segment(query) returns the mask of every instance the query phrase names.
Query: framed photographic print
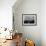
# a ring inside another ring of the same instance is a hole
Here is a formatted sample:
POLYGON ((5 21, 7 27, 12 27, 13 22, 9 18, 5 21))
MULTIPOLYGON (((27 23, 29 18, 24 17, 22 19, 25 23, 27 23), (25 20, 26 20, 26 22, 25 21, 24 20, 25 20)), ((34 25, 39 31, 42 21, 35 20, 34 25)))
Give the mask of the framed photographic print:
POLYGON ((22 14, 22 25, 25 26, 36 26, 37 24, 37 14, 22 14))

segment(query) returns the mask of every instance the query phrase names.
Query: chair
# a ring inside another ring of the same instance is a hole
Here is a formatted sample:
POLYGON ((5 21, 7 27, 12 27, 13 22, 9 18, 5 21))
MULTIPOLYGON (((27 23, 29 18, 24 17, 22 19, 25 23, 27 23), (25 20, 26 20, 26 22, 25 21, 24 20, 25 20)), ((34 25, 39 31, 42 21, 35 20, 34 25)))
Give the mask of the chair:
POLYGON ((35 43, 31 40, 26 40, 25 42, 25 46, 35 46, 35 43))
POLYGON ((22 33, 15 33, 15 37, 13 38, 15 38, 16 46, 21 46, 22 44, 22 33))

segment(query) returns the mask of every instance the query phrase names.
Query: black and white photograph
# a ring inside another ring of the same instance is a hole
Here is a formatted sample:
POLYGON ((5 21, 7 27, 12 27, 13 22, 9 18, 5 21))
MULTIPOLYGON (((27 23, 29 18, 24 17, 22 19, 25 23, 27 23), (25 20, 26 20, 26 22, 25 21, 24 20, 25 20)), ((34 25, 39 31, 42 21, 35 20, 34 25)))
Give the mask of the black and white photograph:
POLYGON ((22 25, 25 26, 36 26, 37 24, 37 14, 22 14, 22 25))

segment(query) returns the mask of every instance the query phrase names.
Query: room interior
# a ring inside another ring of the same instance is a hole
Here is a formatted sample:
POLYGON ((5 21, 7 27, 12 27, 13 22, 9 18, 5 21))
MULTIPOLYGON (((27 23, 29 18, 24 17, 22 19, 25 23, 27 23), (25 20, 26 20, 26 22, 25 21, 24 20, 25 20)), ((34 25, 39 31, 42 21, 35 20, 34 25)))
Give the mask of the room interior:
POLYGON ((0 46, 46 46, 46 35, 45 37, 46 33, 46 27, 45 29, 46 25, 45 27, 46 23, 45 19, 46 21, 45 16, 46 18, 45 14, 46 15, 45 11, 46 13, 46 9, 45 6, 46 8, 45 4, 46 4, 45 0, 44 1, 40 0, 14 0, 10 1, 12 0, 5 1, 7 0, 2 1, 4 0, 0 1, 0 46), (43 8, 43 6, 44 6, 44 7, 43 8), (2 15, 2 13, 3 13, 3 14, 2 15), (43 32, 43 30, 44 30, 44 31, 43 32))

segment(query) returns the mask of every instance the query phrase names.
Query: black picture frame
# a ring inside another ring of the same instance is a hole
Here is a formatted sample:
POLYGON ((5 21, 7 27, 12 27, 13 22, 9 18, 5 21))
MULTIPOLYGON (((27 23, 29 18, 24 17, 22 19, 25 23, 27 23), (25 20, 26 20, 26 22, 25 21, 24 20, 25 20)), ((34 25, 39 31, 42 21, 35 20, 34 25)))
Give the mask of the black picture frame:
POLYGON ((22 14, 22 26, 36 26, 37 24, 37 14, 22 14))

